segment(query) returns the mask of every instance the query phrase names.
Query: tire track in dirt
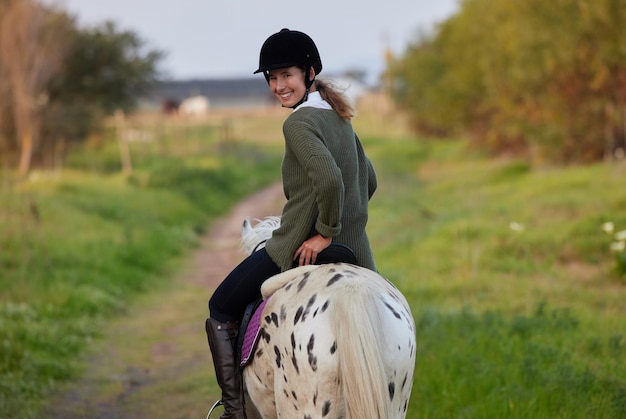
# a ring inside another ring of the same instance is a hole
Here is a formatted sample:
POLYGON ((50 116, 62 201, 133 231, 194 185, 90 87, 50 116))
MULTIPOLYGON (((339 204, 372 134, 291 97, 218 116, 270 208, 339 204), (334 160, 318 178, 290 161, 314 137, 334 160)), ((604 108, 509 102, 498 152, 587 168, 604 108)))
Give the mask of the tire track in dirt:
POLYGON ((281 184, 275 184, 251 196, 239 204, 225 217, 214 222, 206 235, 202 237, 199 247, 183 263, 172 283, 163 290, 144 296, 119 319, 114 319, 103 332, 103 337, 94 342, 83 360, 84 368, 79 379, 58 389, 43 414, 43 418, 83 419, 204 418, 209 407, 219 396, 204 330, 204 319, 208 316, 207 302, 213 290, 244 256, 239 249, 241 227, 244 217, 261 218, 270 215, 279 215, 284 201, 281 184))

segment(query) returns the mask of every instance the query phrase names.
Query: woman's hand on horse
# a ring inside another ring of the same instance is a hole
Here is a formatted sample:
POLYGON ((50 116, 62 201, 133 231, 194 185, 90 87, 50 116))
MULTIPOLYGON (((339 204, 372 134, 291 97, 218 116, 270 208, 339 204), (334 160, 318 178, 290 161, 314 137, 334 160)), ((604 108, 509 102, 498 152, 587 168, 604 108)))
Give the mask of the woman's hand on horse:
POLYGON ((298 259, 299 266, 313 264, 316 262, 317 256, 320 252, 328 247, 332 241, 331 237, 326 238, 318 234, 303 242, 302 244, 295 252, 293 260, 298 259))

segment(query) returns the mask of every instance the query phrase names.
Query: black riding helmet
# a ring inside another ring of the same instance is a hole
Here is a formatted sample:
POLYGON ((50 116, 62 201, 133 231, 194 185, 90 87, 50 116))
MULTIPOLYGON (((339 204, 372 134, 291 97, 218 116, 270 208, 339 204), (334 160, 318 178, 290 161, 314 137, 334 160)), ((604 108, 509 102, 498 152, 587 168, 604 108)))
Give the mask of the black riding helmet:
MULTIPOLYGON (((307 76, 309 67, 313 67, 316 75, 320 73, 322 69, 322 64, 320 56, 314 41, 305 33, 285 28, 280 31, 270 36, 264 43, 260 52, 259 67, 253 74, 263 72, 266 79, 269 83, 269 71, 281 68, 296 66, 301 67, 307 76)), ((307 92, 313 82, 308 76, 304 78, 307 92)))

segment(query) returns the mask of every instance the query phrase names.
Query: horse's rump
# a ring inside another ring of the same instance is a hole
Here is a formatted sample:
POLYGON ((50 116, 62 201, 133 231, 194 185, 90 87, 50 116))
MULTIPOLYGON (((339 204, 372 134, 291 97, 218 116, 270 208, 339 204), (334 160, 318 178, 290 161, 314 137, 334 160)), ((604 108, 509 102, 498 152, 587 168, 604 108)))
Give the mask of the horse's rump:
POLYGON ((244 371, 246 386, 255 405, 265 417, 276 417, 277 412, 284 417, 310 417, 387 418, 405 417, 411 387, 415 353, 415 331, 412 317, 403 296, 387 281, 376 273, 356 266, 341 263, 320 266, 310 270, 304 270, 276 291, 263 310, 261 338, 252 363, 244 371))

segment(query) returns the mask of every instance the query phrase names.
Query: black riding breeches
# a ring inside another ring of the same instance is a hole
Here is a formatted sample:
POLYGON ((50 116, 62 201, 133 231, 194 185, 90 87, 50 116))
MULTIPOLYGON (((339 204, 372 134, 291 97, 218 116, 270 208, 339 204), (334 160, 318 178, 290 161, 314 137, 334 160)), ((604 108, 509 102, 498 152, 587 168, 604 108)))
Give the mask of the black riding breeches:
POLYGON ((239 321, 241 318, 248 304, 254 301, 260 297, 260 288, 263 282, 270 277, 279 273, 281 270, 271 259, 264 248, 253 253, 241 262, 223 281, 217 288, 208 303, 210 315, 212 318, 220 322, 239 321))

